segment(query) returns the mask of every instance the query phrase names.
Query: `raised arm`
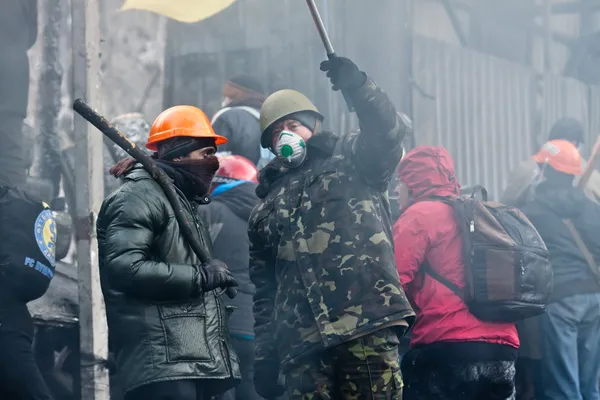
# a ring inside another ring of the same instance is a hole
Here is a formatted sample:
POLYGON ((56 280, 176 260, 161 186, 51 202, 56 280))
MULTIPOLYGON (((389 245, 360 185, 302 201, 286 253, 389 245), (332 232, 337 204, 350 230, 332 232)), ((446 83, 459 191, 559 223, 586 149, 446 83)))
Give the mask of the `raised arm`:
POLYGON ((363 175, 368 183, 381 190, 385 190, 402 156, 402 142, 405 136, 412 128, 412 124, 409 118, 402 114, 397 113, 394 105, 380 87, 350 60, 346 58, 336 58, 322 63, 321 70, 328 71, 327 75, 332 81, 334 90, 344 90, 353 101, 360 125, 360 132, 349 135, 348 153, 353 159, 354 164, 363 175))

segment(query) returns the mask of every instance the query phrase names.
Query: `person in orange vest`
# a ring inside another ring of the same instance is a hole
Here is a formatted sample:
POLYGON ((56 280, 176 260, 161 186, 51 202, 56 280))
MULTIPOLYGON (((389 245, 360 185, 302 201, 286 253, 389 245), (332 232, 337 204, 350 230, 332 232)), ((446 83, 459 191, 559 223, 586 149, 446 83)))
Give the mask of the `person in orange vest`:
MULTIPOLYGON (((133 159, 126 158, 110 169, 114 177, 124 177, 124 184, 103 201, 97 223, 100 279, 106 307, 110 344, 115 354, 117 374, 127 400, 198 400, 221 394, 235 385, 240 378, 238 359, 231 345, 227 328, 227 312, 220 296, 225 288, 238 285, 224 261, 214 260, 204 263, 200 261, 181 232, 172 207, 161 187, 144 168, 133 159)), ((161 113, 152 125, 146 147, 153 152, 157 164, 173 181, 183 207, 182 211, 202 246, 210 251, 210 237, 204 223, 196 217, 197 209, 210 202, 208 195, 212 180, 220 164, 215 154, 218 146, 227 142, 225 138, 215 134, 207 117, 200 109, 189 106, 175 106, 161 113)))

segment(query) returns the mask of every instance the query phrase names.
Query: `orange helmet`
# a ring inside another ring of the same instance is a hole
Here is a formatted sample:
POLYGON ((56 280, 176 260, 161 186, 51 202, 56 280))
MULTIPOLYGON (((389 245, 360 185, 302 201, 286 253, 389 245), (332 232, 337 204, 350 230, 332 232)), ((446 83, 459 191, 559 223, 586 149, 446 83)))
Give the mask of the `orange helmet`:
POLYGON ((553 140, 544 144, 540 151, 532 158, 539 164, 548 164, 554 169, 565 174, 578 176, 582 174, 582 159, 578 150, 574 144, 566 140, 553 140))
POLYGON ((219 168, 215 175, 214 182, 217 183, 225 183, 237 180, 250 181, 258 183, 257 177, 258 171, 255 165, 245 157, 237 155, 221 155, 217 154, 219 161, 219 168))
POLYGON ((162 112, 155 120, 151 128, 148 140, 146 146, 149 150, 157 151, 157 143, 176 137, 214 138, 217 146, 229 142, 226 138, 215 133, 209 119, 203 111, 196 107, 180 105, 172 107, 162 112))

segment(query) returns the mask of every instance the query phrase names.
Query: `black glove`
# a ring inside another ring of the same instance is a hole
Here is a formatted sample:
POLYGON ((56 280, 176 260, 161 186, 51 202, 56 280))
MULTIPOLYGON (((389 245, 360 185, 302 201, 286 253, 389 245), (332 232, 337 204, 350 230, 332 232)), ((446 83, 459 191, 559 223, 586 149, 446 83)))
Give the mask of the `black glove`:
POLYGON ((231 287, 238 286, 238 284, 225 263, 219 260, 214 259, 206 264, 199 267, 198 284, 198 289, 204 293, 209 292, 218 288, 223 288, 223 289, 231 287))
POLYGON ((327 71, 326 75, 330 80, 333 86, 333 91, 344 90, 351 90, 359 88, 365 84, 367 77, 365 73, 360 71, 356 64, 349 59, 344 57, 335 57, 333 58, 322 62, 320 66, 321 71, 327 71))
POLYGON ((262 397, 267 400, 274 400, 279 397, 285 392, 285 388, 278 383, 279 373, 279 366, 278 362, 269 360, 260 360, 255 362, 254 369, 254 384, 256 392, 262 397))

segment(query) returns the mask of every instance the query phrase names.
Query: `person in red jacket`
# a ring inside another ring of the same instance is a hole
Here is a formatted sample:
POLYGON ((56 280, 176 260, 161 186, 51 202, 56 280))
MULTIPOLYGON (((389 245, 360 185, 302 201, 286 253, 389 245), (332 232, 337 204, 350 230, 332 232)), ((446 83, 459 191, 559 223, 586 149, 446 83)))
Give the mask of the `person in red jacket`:
POLYGON ((408 153, 399 165, 397 191, 401 215, 394 227, 395 257, 401 283, 417 315, 417 319, 412 331, 410 349, 402 361, 402 370, 405 381, 404 397, 411 400, 436 399, 502 400, 515 398, 515 364, 519 342, 515 325, 483 322, 470 313, 465 303, 452 291, 423 271, 422 267, 426 262, 435 271, 459 287, 464 287, 464 268, 461 251, 462 241, 460 231, 451 206, 435 199, 441 197, 450 198, 459 196, 460 186, 454 172, 454 163, 446 149, 440 147, 420 146, 408 153))

